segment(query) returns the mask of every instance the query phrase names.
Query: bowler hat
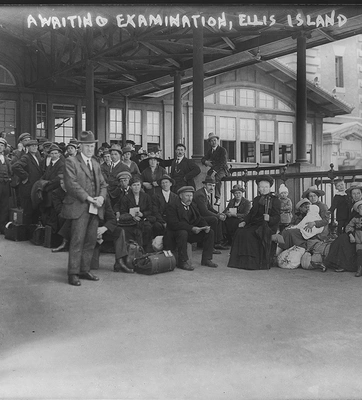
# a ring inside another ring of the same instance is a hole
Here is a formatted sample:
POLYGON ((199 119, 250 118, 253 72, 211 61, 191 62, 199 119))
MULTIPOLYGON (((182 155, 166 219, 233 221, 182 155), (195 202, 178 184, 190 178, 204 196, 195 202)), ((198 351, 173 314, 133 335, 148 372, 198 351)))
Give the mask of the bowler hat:
POLYGON ((55 144, 52 144, 49 148, 48 152, 51 153, 52 151, 56 151, 61 152, 61 150, 59 146, 55 144))
POLYGON ((351 195, 351 191, 354 189, 360 189, 362 192, 362 182, 353 182, 349 185, 351 186, 347 189, 346 188, 346 193, 349 195, 351 195))
POLYGON ((297 211, 302 205, 308 203, 306 204, 311 204, 311 203, 307 198, 303 198, 298 202, 297 203, 295 207, 297 211))
POLYGON ((123 172, 119 172, 116 177, 118 180, 122 178, 126 178, 131 179, 132 177, 131 173, 127 171, 121 171, 123 172))
POLYGON ((23 133, 19 136, 18 141, 19 142, 27 138, 31 138, 31 137, 30 133, 24 132, 26 133, 23 133))
POLYGON ((126 141, 126 145, 128 143, 133 145, 134 147, 135 143, 133 140, 127 139, 126 141))
POLYGON ((216 182, 214 178, 208 175, 207 175, 203 181, 201 182, 204 184, 210 183, 215 184, 216 182))
POLYGON ((109 150, 110 152, 115 151, 116 151, 120 154, 122 155, 123 154, 121 146, 118 144, 112 144, 112 145, 109 150))
POLYGON ((28 142, 26 142, 25 146, 28 146, 26 147, 33 145, 38 145, 38 141, 34 139, 29 140, 28 142))
POLYGON ((7 146, 7 142, 4 138, 0 138, 0 143, 2 143, 6 148, 7 146))
POLYGON ((233 194, 238 191, 243 192, 245 192, 245 189, 240 185, 236 184, 236 186, 235 184, 231 190, 232 195, 233 194))
POLYGON ((175 185, 175 180, 171 178, 168 174, 164 174, 157 182, 160 187, 161 185, 162 180, 166 180, 165 179, 169 180, 172 184, 173 185, 175 185))
POLYGON ((269 183, 271 187, 274 183, 274 180, 271 176, 267 175, 258 175, 256 178, 256 183, 258 184, 262 181, 264 181, 269 182, 269 183))
POLYGON ((317 186, 312 186, 307 189, 307 190, 303 192, 302 197, 303 198, 308 198, 308 197, 310 193, 314 193, 319 197, 325 195, 325 193, 324 191, 317 188, 317 186))
POLYGON ((89 144, 98 142, 98 140, 96 140, 92 131, 82 131, 79 136, 79 143, 82 144, 89 144))
POLYGON ((180 194, 184 192, 195 192, 195 189, 191 186, 184 186, 182 187, 177 190, 177 194, 180 194))
POLYGON ((211 131, 208 135, 208 141, 212 139, 212 138, 216 138, 219 139, 219 136, 218 136, 212 132, 211 131))

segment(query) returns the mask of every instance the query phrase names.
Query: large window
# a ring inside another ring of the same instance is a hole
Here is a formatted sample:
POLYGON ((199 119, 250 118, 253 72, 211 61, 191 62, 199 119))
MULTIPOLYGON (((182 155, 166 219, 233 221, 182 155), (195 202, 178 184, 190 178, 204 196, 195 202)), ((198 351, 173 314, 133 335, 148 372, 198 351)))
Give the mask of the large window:
POLYGON ((1 132, 5 132, 7 134, 13 135, 15 134, 16 122, 16 101, 2 100, 0 102, 0 130, 1 132))
POLYGON ((75 123, 76 107, 73 105, 67 105, 53 104, 54 120, 55 124, 54 128, 55 134, 55 141, 61 143, 61 142, 68 143, 70 138, 74 138, 75 127, 75 123))
POLYGON ((240 140, 245 141, 255 141, 256 139, 256 128, 255 119, 240 119, 240 140))
POLYGON ((160 144, 160 113, 158 112, 151 111, 147 111, 147 143, 158 144, 160 144))
POLYGON ((240 161, 243 162, 255 163, 256 161, 255 142, 250 143, 246 142, 241 142, 240 145, 241 157, 240 161))
POLYGON ((47 126, 47 105, 44 103, 36 103, 36 137, 45 137, 47 136, 46 132, 47 126))
POLYGON ((344 87, 343 65, 343 57, 339 56, 336 56, 335 59, 335 73, 336 87, 342 88, 343 87, 344 87))
POLYGON ((273 144, 269 144, 261 143, 260 146, 260 162, 263 163, 274 163, 274 146, 273 144))
POLYGON ((273 109, 274 107, 274 97, 271 96, 263 92, 259 92, 259 107, 262 108, 273 109))
POLYGON ((212 132, 215 133, 216 133, 216 117, 214 116, 204 116, 204 139, 208 140, 208 134, 212 132))
POLYGON ((12 74, 4 67, 0 65, 0 84, 2 85, 15 86, 16 84, 15 80, 12 74))
POLYGON ((110 118, 109 117, 110 129, 110 142, 115 142, 122 141, 123 128, 122 121, 122 109, 116 108, 110 108, 109 112, 110 118))
POLYGON ((308 148, 306 150, 308 162, 311 163, 313 162, 313 144, 312 129, 312 125, 311 123, 307 123, 306 147, 308 148))
POLYGON ((228 90, 227 90, 219 92, 219 100, 220 104, 229 105, 235 105, 235 91, 234 89, 230 89, 228 90))
POLYGON ((129 131, 127 139, 133 140, 134 141, 136 145, 142 145, 141 121, 141 111, 139 110, 129 110, 129 131))
POLYGON ((255 92, 254 90, 244 89, 240 89, 240 97, 239 95, 240 102, 240 106, 253 107, 255 107, 255 92))
POLYGON ((274 129, 274 121, 266 120, 260 120, 260 163, 274 163, 274 144, 275 140, 274 129))

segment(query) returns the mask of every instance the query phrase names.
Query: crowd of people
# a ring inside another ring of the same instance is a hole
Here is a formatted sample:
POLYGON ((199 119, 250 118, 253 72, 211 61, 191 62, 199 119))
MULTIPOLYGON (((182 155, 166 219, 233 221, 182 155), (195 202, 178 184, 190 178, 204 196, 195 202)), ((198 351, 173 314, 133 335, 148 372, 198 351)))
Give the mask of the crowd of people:
POLYGON ((51 227, 53 233, 62 237, 62 243, 51 251, 56 252, 68 250, 68 283, 79 287, 82 279, 99 280, 91 270, 99 266, 99 256, 103 242, 113 244, 115 256, 114 272, 134 273, 133 267, 127 262, 129 242, 138 243, 148 254, 155 251, 153 244, 155 238, 162 238, 162 249, 172 251, 176 256, 177 267, 190 272, 194 269, 187 250, 187 243, 197 243, 202 248, 201 265, 217 268, 212 255, 230 251, 227 267, 251 270, 270 269, 279 253, 294 246, 308 250, 312 241, 331 241, 329 227, 331 212, 335 212, 338 225, 338 236, 332 241, 328 255, 318 266, 324 271, 331 268, 337 271, 357 271, 356 276, 362 276, 362 184, 354 183, 346 190, 345 183, 341 178, 335 181, 337 192, 330 207, 319 200, 326 194, 315 186, 308 188, 293 209, 286 184, 281 184, 276 193, 272 191, 274 179, 267 175, 257 175, 258 194, 251 202, 244 197, 245 189, 240 185, 234 185, 231 191, 232 199, 220 210, 222 178, 228 175, 227 152, 219 143, 219 137, 211 132, 208 137, 210 148, 201 162, 210 169, 203 178, 201 187, 196 188, 195 179, 202 171, 193 160, 186 157, 186 147, 181 142, 175 146, 175 158, 164 161, 159 147, 146 152, 142 149, 135 151, 135 142, 128 140, 125 146, 103 143, 96 152, 97 141, 91 131, 82 131, 78 137, 63 145, 46 141, 40 143, 28 133, 20 134, 18 150, 10 151, 5 139, 0 137, 0 230, 3 235, 8 220, 10 199, 23 210, 23 224, 39 223, 51 227))

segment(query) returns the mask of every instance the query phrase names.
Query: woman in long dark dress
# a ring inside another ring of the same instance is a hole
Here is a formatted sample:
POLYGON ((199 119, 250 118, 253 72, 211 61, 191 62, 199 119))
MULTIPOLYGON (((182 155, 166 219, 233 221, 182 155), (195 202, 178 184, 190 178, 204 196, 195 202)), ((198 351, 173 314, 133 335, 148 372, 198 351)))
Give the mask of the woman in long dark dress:
POLYGON ((271 257, 271 235, 276 233, 280 220, 280 200, 270 189, 274 182, 273 178, 266 175, 257 177, 256 182, 258 186, 259 195, 254 198, 252 207, 248 215, 245 216, 244 221, 240 223, 233 240, 228 265, 227 267, 251 270, 269 269, 269 265, 271 257))
MULTIPOLYGON (((332 243, 328 254, 324 261, 324 265, 329 269, 333 269, 337 272, 354 272, 357 270, 356 243, 350 243, 348 234, 343 233, 335 239, 332 243)), ((353 182, 346 191, 351 199, 351 207, 356 202, 362 199, 362 183, 353 182)), ((349 220, 358 215, 352 208, 351 210, 349 220)))
POLYGON ((149 153, 148 158, 149 166, 143 170, 141 175, 143 182, 144 191, 151 196, 156 195, 156 188, 159 188, 158 182, 163 175, 167 174, 167 171, 160 164, 161 159, 156 156, 155 153, 149 153))
POLYGON ((242 196, 245 191, 246 190, 239 185, 234 185, 231 191, 234 197, 230 200, 227 206, 223 212, 227 217, 223 223, 223 232, 228 241, 228 244, 231 245, 233 238, 240 222, 242 222, 251 209, 251 202, 242 196), (232 210, 237 212, 231 212, 232 210))

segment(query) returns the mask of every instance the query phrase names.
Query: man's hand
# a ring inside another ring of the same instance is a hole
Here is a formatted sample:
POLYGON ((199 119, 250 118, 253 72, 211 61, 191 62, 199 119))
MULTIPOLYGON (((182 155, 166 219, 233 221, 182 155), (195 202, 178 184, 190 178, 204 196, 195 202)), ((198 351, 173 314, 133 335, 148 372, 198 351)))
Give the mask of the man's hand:
POLYGON ((135 213, 135 216, 140 217, 140 218, 143 217, 143 213, 140 211, 139 211, 135 213))
POLYGON ((356 243, 356 241, 355 237, 351 234, 349 234, 350 243, 356 243))
POLYGON ((157 187, 159 186, 157 182, 158 181, 153 181, 152 184, 152 186, 157 187))
POLYGON ((226 214, 220 213, 218 216, 221 221, 225 221, 226 217, 226 214))
POLYGON ((315 225, 316 225, 314 221, 310 221, 312 222, 309 222, 305 225, 304 230, 308 232, 311 232, 313 227, 315 227, 315 225))
POLYGON ((88 195, 86 200, 90 203, 95 204, 95 199, 93 197, 89 196, 88 195))
POLYGON ((117 211, 116 214, 116 216, 117 222, 120 218, 120 214, 121 216, 120 212, 117 211))
POLYGON ((107 230, 108 229, 104 226, 100 227, 98 227, 97 230, 97 238, 100 238, 107 230))
POLYGON ((200 233, 202 229, 199 227, 193 227, 192 230, 192 232, 196 234, 200 233))
POLYGON ((96 197, 94 199, 95 203, 94 203, 96 207, 101 208, 104 203, 104 198, 101 196, 96 197))
POLYGON ((205 233, 209 233, 211 229, 211 227, 209 226, 204 227, 207 229, 204 229, 205 233))
POLYGON ((245 223, 247 222, 243 221, 239 223, 238 227, 242 228, 243 227, 247 224, 245 223))
POLYGON ((208 160, 206 160, 205 163, 206 166, 211 167, 213 166, 212 162, 208 160))
POLYGON ((141 220, 141 217, 137 216, 133 217, 134 220, 138 222, 142 221, 141 220))
POLYGON ((215 178, 216 174, 216 171, 213 171, 210 176, 213 178, 215 178))
POLYGON ((143 186, 147 189, 150 190, 148 189, 152 189, 152 184, 148 182, 143 182, 143 186))
POLYGON ((27 178, 21 182, 24 184, 26 184, 28 182, 28 178, 27 178))
POLYGON ((264 214, 264 221, 268 221, 267 222, 271 219, 270 218, 269 214, 264 214))

